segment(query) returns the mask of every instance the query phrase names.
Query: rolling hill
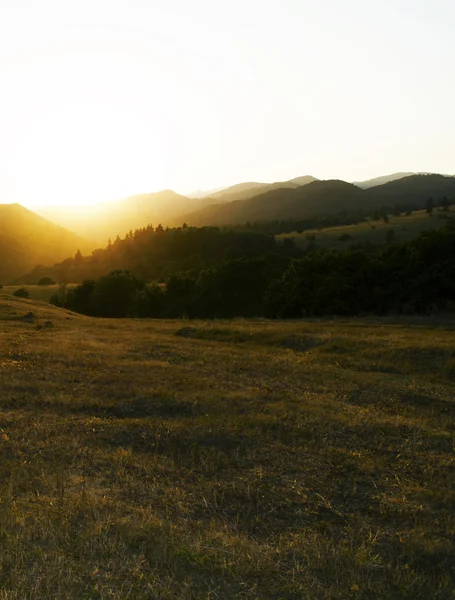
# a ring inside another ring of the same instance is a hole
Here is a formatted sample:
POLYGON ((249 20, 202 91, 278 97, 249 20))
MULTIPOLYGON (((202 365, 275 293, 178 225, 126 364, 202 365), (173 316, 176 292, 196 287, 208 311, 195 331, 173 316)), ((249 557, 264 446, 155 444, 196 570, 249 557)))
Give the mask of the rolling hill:
POLYGON ((264 221, 282 219, 300 218, 324 213, 328 211, 335 212, 348 208, 353 209, 359 208, 363 204, 364 192, 352 184, 337 180, 315 181, 303 186, 292 189, 281 188, 265 192, 247 200, 209 206, 204 209, 190 215, 186 215, 185 220, 188 224, 200 226, 210 225, 241 224, 251 221, 264 221))
POLYGON ((41 209, 38 213, 65 227, 70 227, 79 234, 90 239, 96 240, 104 246, 110 238, 114 239, 118 234, 122 236, 129 231, 144 227, 150 224, 156 225, 160 223, 165 226, 182 225, 181 216, 189 211, 201 209, 207 205, 213 203, 213 199, 205 198, 190 198, 181 195, 171 190, 163 190, 155 193, 138 194, 118 201, 101 203, 86 207, 82 210, 78 206, 64 207, 49 207, 41 209))
POLYGON ((303 176, 282 182, 267 183, 249 182, 245 182, 234 185, 211 194, 209 197, 217 201, 230 202, 240 200, 246 200, 263 193, 277 189, 285 189, 283 188, 294 189, 318 180, 312 176, 303 176))
POLYGON ((230 202, 208 206, 200 211, 185 216, 184 220, 189 224, 198 226, 211 225, 235 225, 249 222, 306 218, 316 216, 325 216, 343 211, 363 209, 368 210, 398 204, 416 209, 423 208, 429 197, 439 198, 443 196, 451 197, 455 196, 455 178, 439 175, 414 175, 364 190, 353 184, 338 180, 317 181, 292 189, 281 188, 257 195, 247 200, 230 202))
POLYGON ((397 203, 403 205, 412 204, 414 208, 424 208, 429 197, 436 199, 446 196, 452 198, 455 194, 455 177, 441 175, 439 174, 416 174, 411 176, 388 182, 382 185, 369 188, 366 192, 366 196, 369 202, 373 204, 393 205, 397 203))
POLYGON ((362 181, 358 182, 353 182, 354 184, 363 189, 366 189, 377 186, 382 185, 389 182, 397 180, 414 175, 416 174, 412 172, 399 172, 401 173, 396 173, 388 175, 376 177, 369 180, 362 181))
POLYGON ((310 176, 302 176, 286 182, 278 182, 270 184, 248 182, 238 184, 214 193, 209 196, 194 197, 183 196, 171 190, 163 190, 159 192, 135 195, 124 199, 111 202, 99 203, 82 209, 76 206, 66 207, 48 207, 38 210, 39 214, 65 227, 70 228, 86 238, 96 240, 104 246, 110 238, 114 239, 118 235, 122 236, 129 231, 144 227, 150 224, 156 225, 160 223, 164 226, 179 226, 183 224, 188 213, 204 210, 207 206, 240 200, 244 200, 268 191, 281 188, 293 189, 315 180, 310 176))
POLYGON ((18 204, 1 204, 0 209, 0 283, 6 283, 12 281, 27 272, 37 264, 52 264, 69 256, 75 254, 78 249, 83 253, 88 253, 93 249, 94 245, 88 241, 34 213, 18 204))
POLYGON ((424 210, 413 211, 411 214, 389 215, 387 222, 382 219, 365 221, 355 224, 334 226, 314 229, 308 229, 301 233, 295 232, 278 235, 277 239, 292 238, 299 248, 304 249, 308 248, 309 244, 316 249, 335 249, 341 251, 349 247, 364 244, 370 244, 374 246, 378 246, 386 243, 388 234, 390 240, 401 243, 418 237, 423 231, 438 230, 446 226, 449 218, 455 219, 455 206, 451 206, 446 213, 440 209, 430 215, 424 210))

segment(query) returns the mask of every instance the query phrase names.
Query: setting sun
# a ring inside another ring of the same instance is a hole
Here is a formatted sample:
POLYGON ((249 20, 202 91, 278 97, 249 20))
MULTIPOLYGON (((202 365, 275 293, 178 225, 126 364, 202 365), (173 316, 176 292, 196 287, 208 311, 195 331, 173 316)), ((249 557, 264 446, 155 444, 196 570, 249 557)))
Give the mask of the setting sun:
POLYGON ((455 377, 455 0, 0 0, 0 600, 124 600, 342 600, 455 598, 455 473, 454 469, 455 377))
POLYGON ((3 88, 0 117, 1 202, 19 202, 28 206, 85 204, 168 188, 181 193, 226 186, 239 181, 282 181, 308 172, 319 178, 363 179, 397 170, 452 173, 454 84, 449 76, 454 57, 450 43, 455 9, 451 3, 440 0, 428 12, 421 3, 384 2, 379 7, 355 0, 340 4, 334 0, 318 3, 286 1, 285 6, 255 1, 229 3, 229 11, 220 4, 201 0, 190 4, 177 0, 167 3, 82 1, 70 7, 54 0, 38 3, 5 1, 0 10, 0 71, 3 88), (444 18, 436 18, 438 5, 444 18), (432 97, 437 89, 437 108, 432 97))

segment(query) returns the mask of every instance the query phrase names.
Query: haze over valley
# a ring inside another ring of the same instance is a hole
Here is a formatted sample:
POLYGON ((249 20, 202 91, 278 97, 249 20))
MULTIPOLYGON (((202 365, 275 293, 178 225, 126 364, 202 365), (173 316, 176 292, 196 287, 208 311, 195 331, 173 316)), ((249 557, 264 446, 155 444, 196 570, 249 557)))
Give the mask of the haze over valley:
POLYGON ((410 203, 416 208, 422 207, 429 196, 451 195, 453 191, 452 179, 434 176, 428 180, 408 172, 378 178, 359 184, 350 184, 340 181, 319 181, 311 176, 298 177, 288 181, 268 184, 247 182, 237 184, 208 195, 203 194, 198 197, 186 197, 169 190, 132 196, 121 200, 79 207, 75 206, 47 207, 37 210, 38 213, 84 237, 105 245, 109 239, 147 225, 179 226, 185 223, 196 226, 215 226, 236 225, 252 221, 261 221, 321 216, 355 208, 369 209, 395 203, 410 203), (405 179, 403 183, 383 187, 386 183, 405 179), (358 189, 374 189, 362 195, 358 189))

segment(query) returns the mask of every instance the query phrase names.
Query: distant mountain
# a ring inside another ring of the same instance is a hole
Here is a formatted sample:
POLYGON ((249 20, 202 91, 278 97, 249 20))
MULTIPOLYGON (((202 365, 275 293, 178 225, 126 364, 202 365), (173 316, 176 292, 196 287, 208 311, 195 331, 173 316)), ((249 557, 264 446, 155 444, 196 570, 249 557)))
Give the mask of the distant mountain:
POLYGON ((294 219, 329 215, 342 211, 399 204, 409 204, 415 208, 422 207, 429 196, 453 195, 452 189, 455 178, 438 175, 407 175, 403 172, 362 183, 367 188, 361 189, 360 184, 352 184, 337 180, 320 181, 311 176, 298 177, 288 181, 271 183, 243 182, 216 192, 209 197, 189 198, 169 190, 132 196, 121 200, 103 203, 88 207, 51 207, 38 212, 47 218, 89 239, 96 240, 99 245, 105 245, 110 237, 113 241, 117 235, 123 236, 129 231, 145 227, 149 225, 178 226, 184 223, 197 226, 242 224, 251 221, 294 219), (385 180, 389 180, 380 186, 372 183, 385 180))
POLYGON ((96 240, 104 246, 110 238, 114 239, 118 235, 122 236, 129 231, 144 227, 150 224, 168 226, 184 224, 180 218, 183 214, 200 209, 213 202, 213 199, 205 198, 190 198, 178 194, 171 190, 164 190, 159 192, 135 195, 121 200, 96 204, 82 208, 78 207, 48 207, 40 210, 39 213, 55 222, 67 227, 88 238, 96 240))
POLYGON ((93 244, 69 231, 49 221, 18 204, 2 204, 0 208, 0 283, 4 284, 12 281, 32 269, 35 265, 53 263, 75 254, 79 248, 82 253, 88 253, 95 248, 93 244))
POLYGON ((251 182, 245 182, 234 185, 211 194, 210 197, 218 201, 229 202, 248 199, 260 194, 276 189, 281 189, 286 188, 293 189, 300 186, 306 185, 317 180, 311 176, 302 176, 294 179, 282 182, 267 183, 251 182))
POLYGON ((212 205, 184 217, 188 224, 197 226, 212 225, 235 225, 249 222, 307 218, 315 216, 327 216, 338 212, 361 209, 368 210, 397 204, 420 208, 424 207, 427 199, 432 196, 436 199, 445 196, 453 198, 455 194, 455 178, 438 175, 414 175, 363 190, 356 185, 337 180, 317 181, 292 189, 281 188, 262 193, 246 200, 212 205))
POLYGON ((293 183, 299 186, 307 185, 308 184, 313 182, 314 181, 318 181, 318 179, 312 176, 305 175, 307 176, 302 176, 294 178, 288 181, 288 183, 293 183))
POLYGON ((354 184, 363 189, 367 189, 372 187, 381 185, 410 176, 414 175, 417 173, 409 172, 404 172, 400 173, 396 173, 388 175, 377 177, 372 179, 359 182, 353 182, 354 184))
POLYGON ((213 195, 217 192, 221 191, 226 188, 220 187, 209 190, 203 190, 199 189, 194 191, 190 193, 184 194, 189 198, 196 198, 213 197, 213 195))
POLYGON ((328 181, 314 181, 306 185, 293 188, 283 188, 273 189, 246 200, 212 205, 192 214, 184 216, 187 224, 199 226, 210 225, 242 224, 248 221, 267 221, 296 218, 300 218, 348 209, 357 209, 363 204, 364 192, 356 186, 339 180, 330 180, 328 181))
POLYGON ((436 174, 416 174, 388 182, 382 185, 371 187, 364 191, 369 202, 376 205, 388 205, 392 206, 396 204, 405 205, 411 205, 416 208, 424 208, 427 200, 431 197, 436 200, 446 196, 452 200, 455 194, 455 177, 436 174))
POLYGON ((91 206, 83 207, 47 207, 36 211, 50 220, 74 231, 84 237, 95 240, 101 245, 105 245, 109 238, 113 239, 118 235, 122 236, 129 231, 145 227, 150 224, 168 226, 178 226, 184 223, 186 215, 205 208, 210 205, 217 203, 224 203, 246 199, 273 189, 286 188, 293 189, 306 184, 315 179, 310 176, 303 176, 290 181, 267 184, 248 182, 238 184, 216 192, 210 196, 196 197, 192 198, 180 195, 170 189, 152 193, 135 195, 121 200, 96 204, 91 206))
POLYGON ((212 198, 217 199, 223 196, 244 192, 250 191, 254 191, 268 186, 270 184, 258 182, 242 182, 222 189, 210 195, 212 198))

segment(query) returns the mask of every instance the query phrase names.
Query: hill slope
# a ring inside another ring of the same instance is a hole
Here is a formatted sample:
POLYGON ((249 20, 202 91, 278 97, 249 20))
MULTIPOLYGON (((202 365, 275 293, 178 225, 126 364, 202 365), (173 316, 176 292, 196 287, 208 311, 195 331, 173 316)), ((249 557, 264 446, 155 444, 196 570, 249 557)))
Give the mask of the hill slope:
POLYGON ((399 216, 389 215, 387 223, 382 219, 365 221, 355 224, 335 226, 315 229, 308 229, 301 233, 294 232, 278 235, 277 239, 292 238, 299 248, 306 249, 310 245, 316 249, 336 249, 341 251, 351 246, 362 244, 381 245, 387 243, 387 235, 391 241, 402 242, 417 238, 422 232, 437 229, 441 229, 446 226, 449 218, 455 218, 455 206, 451 206, 448 212, 437 211, 431 216, 424 210, 415 211, 408 215, 403 214, 399 216), (393 235, 389 233, 393 230, 393 235))
POLYGON ((407 205, 412 204, 414 208, 424 208, 428 199, 432 196, 435 200, 446 196, 452 199, 455 194, 455 177, 441 175, 439 174, 416 174, 411 176, 388 182, 382 185, 372 187, 365 191, 368 202, 377 205, 392 205, 396 204, 407 205))
POLYGON ((113 320, 78 317, 53 308, 44 314, 36 303, 5 301, 0 295, 0 374, 2 473, 2 592, 4 598, 97 598, 258 600, 309 598, 452 598, 453 530, 453 429, 455 406, 453 321, 369 319, 292 322, 238 321, 205 322, 113 320))
POLYGON ((124 236, 128 231, 144 227, 150 224, 156 225, 160 223, 165 226, 182 225, 181 216, 192 210, 197 210, 214 202, 208 198, 190 198, 178 194, 171 190, 163 190, 158 192, 131 196, 121 200, 111 202, 101 203, 83 208, 77 207, 48 207, 38 211, 43 215, 56 222, 66 227, 70 227, 79 234, 98 241, 102 245, 106 244, 109 238, 114 239, 117 235, 124 236))
POLYGON ((412 172, 399 172, 401 173, 396 173, 388 175, 382 176, 377 177, 372 179, 358 182, 353 182, 354 184, 363 189, 367 189, 371 187, 382 185, 389 182, 397 180, 414 175, 416 174, 412 172))
POLYGON ((29 271, 37 264, 52 264, 76 253, 79 248, 83 254, 90 252, 94 246, 88 241, 34 213, 18 204, 0 205, 0 282, 5 283, 14 279, 29 271))
POLYGON ((363 204, 364 192, 352 184, 337 180, 315 181, 308 184, 291 189, 281 188, 257 195, 247 200, 209 206, 184 218, 191 225, 203 226, 208 225, 241 224, 250 221, 262 221, 282 219, 299 218, 325 213, 329 211, 334 212, 348 208, 356 209, 363 204))
POLYGON ((452 198, 455 194, 455 178, 439 175, 415 175, 364 190, 355 185, 338 180, 316 181, 294 189, 278 189, 257 195, 247 200, 209 206, 184 218, 190 225, 232 225, 258 221, 296 219, 317 216, 325 216, 339 212, 359 209, 370 210, 384 206, 409 205, 414 209, 423 208, 429 197, 439 198, 445 196, 452 198))
POLYGON ((300 186, 303 186, 318 180, 311 176, 302 176, 283 182, 266 183, 248 182, 240 183, 229 187, 212 194, 210 197, 216 200, 226 202, 231 202, 239 200, 246 200, 263 193, 277 189, 281 189, 285 188, 294 189, 300 186))

